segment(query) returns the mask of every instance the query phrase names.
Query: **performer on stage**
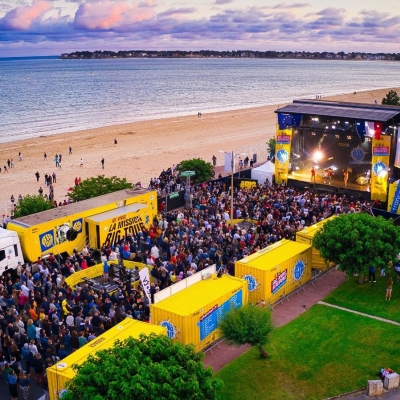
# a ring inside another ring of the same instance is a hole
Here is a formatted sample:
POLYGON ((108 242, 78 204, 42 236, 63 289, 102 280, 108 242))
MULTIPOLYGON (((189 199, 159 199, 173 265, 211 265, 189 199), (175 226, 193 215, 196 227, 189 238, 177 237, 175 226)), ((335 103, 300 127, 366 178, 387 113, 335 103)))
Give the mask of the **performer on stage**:
POLYGON ((348 171, 346 168, 344 171, 343 169, 343 174, 344 184, 345 188, 347 185, 348 178, 349 174, 348 176, 348 171))
POLYGON ((315 168, 316 167, 312 166, 311 173, 311 182, 315 183, 316 176, 315 173, 315 168))

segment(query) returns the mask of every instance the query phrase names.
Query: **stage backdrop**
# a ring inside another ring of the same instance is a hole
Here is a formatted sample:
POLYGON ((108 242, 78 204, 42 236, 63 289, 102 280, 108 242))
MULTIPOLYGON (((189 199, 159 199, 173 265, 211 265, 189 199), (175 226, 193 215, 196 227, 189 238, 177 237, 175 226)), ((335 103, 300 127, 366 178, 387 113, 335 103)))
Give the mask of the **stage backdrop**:
POLYGON ((388 179, 391 136, 376 136, 380 138, 378 139, 374 137, 372 140, 372 157, 371 180, 371 199, 374 200, 378 199, 383 202, 386 202, 387 198, 388 179))

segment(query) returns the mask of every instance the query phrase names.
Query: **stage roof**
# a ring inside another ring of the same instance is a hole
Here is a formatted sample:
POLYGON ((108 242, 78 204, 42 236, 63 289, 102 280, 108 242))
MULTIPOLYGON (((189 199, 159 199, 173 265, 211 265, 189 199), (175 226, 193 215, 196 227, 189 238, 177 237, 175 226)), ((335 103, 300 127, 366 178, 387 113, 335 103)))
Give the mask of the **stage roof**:
POLYGON ((372 121, 386 122, 400 114, 400 107, 396 106, 379 105, 375 104, 373 105, 358 103, 352 103, 316 100, 294 100, 293 103, 276 110, 275 113, 302 114, 344 118, 372 121))

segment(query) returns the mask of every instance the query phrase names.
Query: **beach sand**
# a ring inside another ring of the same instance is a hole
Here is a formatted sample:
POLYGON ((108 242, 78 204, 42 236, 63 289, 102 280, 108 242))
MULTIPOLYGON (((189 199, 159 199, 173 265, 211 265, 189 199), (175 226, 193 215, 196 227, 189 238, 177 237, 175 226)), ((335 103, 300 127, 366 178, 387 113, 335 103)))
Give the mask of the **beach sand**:
MULTIPOLYGON (((64 200, 69 187, 73 186, 75 177, 85 178, 100 175, 124 177, 132 183, 140 182, 147 188, 151 177, 157 176, 161 171, 183 160, 198 157, 211 162, 213 154, 217 157, 217 165, 223 165, 223 155, 218 150, 231 151, 248 154, 250 159, 256 153, 259 162, 265 161, 267 156, 266 142, 275 135, 276 116, 274 112, 279 106, 269 106, 214 113, 203 113, 199 119, 197 115, 191 116, 161 119, 110 126, 5 143, 0 144, 1 187, 0 196, 0 210, 2 214, 11 212, 9 200, 12 194, 17 199, 18 195, 37 194, 40 185, 48 195, 48 190, 44 184, 44 174, 56 172, 58 181, 54 186, 55 199, 59 202, 64 200), (3 167, 9 158, 13 160, 15 167, 4 174, 3 167), (54 160, 55 154, 62 154, 62 169, 56 168, 54 160), (40 173, 40 181, 36 182, 35 171, 40 173), (105 168, 100 167, 102 156, 105 160, 105 168), (22 153, 23 161, 18 160, 18 152, 22 153), (43 160, 43 152, 47 152, 47 161, 43 160), (68 147, 72 146, 72 155, 68 154, 68 147), (79 166, 82 157, 83 167, 79 166), (114 137, 118 143, 114 146, 114 137)), ((373 104, 375 100, 379 103, 390 89, 383 89, 326 97, 322 99, 373 104)), ((393 89, 400 93, 400 88, 393 89)))

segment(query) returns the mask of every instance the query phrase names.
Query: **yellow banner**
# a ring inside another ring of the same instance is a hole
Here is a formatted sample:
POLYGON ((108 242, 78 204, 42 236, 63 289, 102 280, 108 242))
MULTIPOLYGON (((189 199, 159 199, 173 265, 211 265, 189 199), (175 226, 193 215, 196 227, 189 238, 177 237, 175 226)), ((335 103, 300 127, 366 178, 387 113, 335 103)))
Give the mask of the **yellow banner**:
POLYGON ((73 287, 77 285, 82 282, 83 282, 84 278, 87 278, 92 279, 99 276, 103 275, 103 264, 98 264, 96 265, 83 270, 78 271, 73 274, 65 279, 65 283, 70 287, 73 287))
POLYGON ((276 130, 276 138, 275 161, 275 180, 278 184, 283 182, 287 183, 289 168, 291 148, 292 134, 292 128, 281 130, 279 129, 279 125, 277 125, 276 130))
POLYGON ((375 200, 377 199, 386 203, 387 197, 389 163, 391 136, 380 136, 382 137, 378 140, 374 138, 372 140, 372 156, 371 179, 371 199, 375 200))

